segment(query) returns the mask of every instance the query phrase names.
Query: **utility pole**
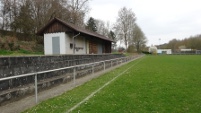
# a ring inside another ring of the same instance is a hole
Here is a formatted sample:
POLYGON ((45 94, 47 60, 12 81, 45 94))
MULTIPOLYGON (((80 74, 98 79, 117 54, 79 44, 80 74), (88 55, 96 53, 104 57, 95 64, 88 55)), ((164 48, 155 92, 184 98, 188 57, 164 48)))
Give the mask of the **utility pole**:
POLYGON ((160 42, 161 38, 159 38, 159 45, 158 49, 160 49, 160 42))

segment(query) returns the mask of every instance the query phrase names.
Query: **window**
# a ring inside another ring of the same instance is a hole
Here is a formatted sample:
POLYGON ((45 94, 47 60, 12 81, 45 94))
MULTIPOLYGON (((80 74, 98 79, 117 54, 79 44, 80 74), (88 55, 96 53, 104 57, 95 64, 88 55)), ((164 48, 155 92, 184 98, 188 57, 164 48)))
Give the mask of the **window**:
POLYGON ((70 49, 73 49, 73 45, 74 44, 70 43, 70 49))

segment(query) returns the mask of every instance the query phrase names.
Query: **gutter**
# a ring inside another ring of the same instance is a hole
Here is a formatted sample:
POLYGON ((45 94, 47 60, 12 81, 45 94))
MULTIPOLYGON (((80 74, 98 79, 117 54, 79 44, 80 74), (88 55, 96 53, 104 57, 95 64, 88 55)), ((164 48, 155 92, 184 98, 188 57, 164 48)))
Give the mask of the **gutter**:
POLYGON ((80 31, 77 35, 73 36, 73 54, 75 54, 75 38, 80 35, 80 31))

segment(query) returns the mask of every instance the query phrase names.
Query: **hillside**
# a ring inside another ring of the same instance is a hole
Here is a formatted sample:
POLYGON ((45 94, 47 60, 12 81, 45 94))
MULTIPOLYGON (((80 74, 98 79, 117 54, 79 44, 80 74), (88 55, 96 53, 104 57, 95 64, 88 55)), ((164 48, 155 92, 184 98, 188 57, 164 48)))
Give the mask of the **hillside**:
POLYGON ((43 44, 40 43, 36 40, 32 40, 26 41, 22 40, 18 40, 19 36, 18 38, 14 36, 10 36, 6 35, 8 36, 0 36, 0 53, 1 57, 3 55, 24 55, 29 54, 33 55, 37 54, 35 55, 41 54, 39 55, 43 54, 43 44))
POLYGON ((182 40, 174 39, 173 39, 167 43, 165 44, 160 45, 157 47, 164 49, 169 48, 167 49, 172 49, 173 53, 174 52, 180 49, 190 49, 201 50, 201 34, 198 35, 192 36, 191 36, 182 40))

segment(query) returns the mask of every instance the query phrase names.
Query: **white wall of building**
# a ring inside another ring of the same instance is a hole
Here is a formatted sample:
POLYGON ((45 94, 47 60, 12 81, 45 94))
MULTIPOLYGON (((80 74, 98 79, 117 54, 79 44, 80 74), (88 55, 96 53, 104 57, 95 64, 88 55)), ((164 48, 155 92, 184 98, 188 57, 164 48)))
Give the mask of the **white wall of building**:
MULTIPOLYGON (((52 55, 53 53, 52 37, 59 37, 60 39, 60 54, 73 54, 73 48, 70 47, 70 44, 73 44, 73 39, 69 35, 64 32, 59 32, 61 33, 52 33, 44 34, 44 49, 45 55, 52 55)), ((84 37, 77 36, 79 37, 75 37, 75 40, 76 48, 80 48, 79 49, 75 49, 75 54, 87 54, 89 53, 88 42, 84 37)))
POLYGON ((157 49, 157 53, 159 54, 163 54, 165 52, 167 54, 172 54, 172 50, 170 49, 157 49))
POLYGON ((65 41, 66 43, 66 39, 65 35, 66 37, 65 33, 61 33, 60 38, 60 54, 66 54, 66 44, 65 41))
POLYGON ((75 42, 76 48, 80 48, 79 49, 75 49, 75 54, 86 54, 86 42, 84 37, 81 37, 79 36, 75 38, 75 42))
POLYGON ((66 43, 66 54, 73 54, 73 50, 74 49, 70 48, 70 44, 74 44, 73 43, 72 37, 71 39, 70 36, 66 34, 65 33, 66 40, 65 45, 66 43))
POLYGON ((180 49, 180 51, 192 51, 192 49, 180 49))
POLYGON ((52 53, 52 37, 51 39, 50 34, 44 34, 44 54, 47 55, 51 55, 52 53))
POLYGON ((59 33, 52 33, 44 34, 44 51, 45 55, 52 55, 53 53, 52 36, 53 37, 59 37, 60 39, 60 54, 66 54, 66 43, 65 45, 66 40, 65 36, 65 32, 61 32, 59 33))

